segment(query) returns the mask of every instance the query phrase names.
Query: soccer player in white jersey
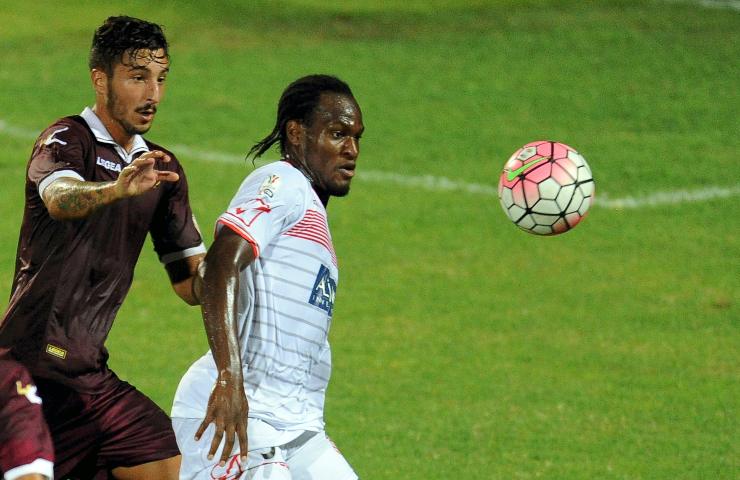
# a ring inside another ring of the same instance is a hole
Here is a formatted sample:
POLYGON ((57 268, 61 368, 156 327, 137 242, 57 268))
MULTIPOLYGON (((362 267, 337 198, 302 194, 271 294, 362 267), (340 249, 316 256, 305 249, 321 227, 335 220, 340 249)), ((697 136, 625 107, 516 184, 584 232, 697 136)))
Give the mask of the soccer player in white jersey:
POLYGON ((280 99, 275 129, 249 152, 257 158, 279 142, 282 159, 254 170, 243 182, 226 211, 218 218, 216 238, 202 265, 194 290, 200 301, 211 351, 194 363, 180 382, 171 411, 177 440, 182 453, 181 479, 298 480, 350 480, 359 478, 324 432, 323 404, 331 370, 331 356, 328 338, 338 280, 338 270, 325 210, 329 197, 348 194, 359 151, 359 141, 364 129, 360 108, 347 84, 333 76, 313 75, 298 79, 286 88, 280 99))

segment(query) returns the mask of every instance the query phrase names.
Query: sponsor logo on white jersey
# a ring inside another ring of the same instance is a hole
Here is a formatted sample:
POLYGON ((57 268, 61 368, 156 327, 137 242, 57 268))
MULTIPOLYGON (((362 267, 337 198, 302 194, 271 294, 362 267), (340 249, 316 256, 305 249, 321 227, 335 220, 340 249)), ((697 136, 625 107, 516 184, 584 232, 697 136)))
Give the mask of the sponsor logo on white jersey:
POLYGON ((104 159, 98 156, 96 160, 97 165, 103 166, 104 168, 108 170, 117 172, 121 172, 122 169, 120 164, 104 159))
POLYGON ((327 312, 330 317, 332 314, 336 291, 336 281, 331 278, 329 269, 323 265, 321 266, 309 299, 309 303, 327 312))

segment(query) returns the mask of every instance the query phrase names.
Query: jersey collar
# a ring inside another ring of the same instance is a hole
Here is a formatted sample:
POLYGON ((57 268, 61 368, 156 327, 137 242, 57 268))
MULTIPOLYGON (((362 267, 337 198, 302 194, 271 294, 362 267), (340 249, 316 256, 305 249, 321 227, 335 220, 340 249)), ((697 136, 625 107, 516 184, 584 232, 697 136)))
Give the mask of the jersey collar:
POLYGON ((117 144, 99 118, 92 109, 86 107, 80 115, 88 125, 93 133, 97 141, 113 145, 119 156, 127 163, 132 163, 134 155, 150 151, 144 140, 140 135, 136 134, 133 138, 133 145, 131 151, 127 152, 123 147, 117 144))

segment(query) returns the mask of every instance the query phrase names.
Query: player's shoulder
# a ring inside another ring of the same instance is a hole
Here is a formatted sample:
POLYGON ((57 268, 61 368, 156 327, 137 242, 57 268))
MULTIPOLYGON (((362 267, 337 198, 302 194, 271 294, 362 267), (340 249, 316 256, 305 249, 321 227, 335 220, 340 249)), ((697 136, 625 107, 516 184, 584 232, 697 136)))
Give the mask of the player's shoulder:
POLYGON ((264 193, 271 194, 277 194, 284 191, 301 192, 309 188, 309 183, 303 174, 293 166, 287 162, 283 161, 276 161, 260 167, 255 170, 247 177, 247 181, 252 185, 257 185, 260 194, 264 193))
POLYGON ((78 115, 62 117, 52 123, 42 131, 38 138, 39 145, 50 145, 56 143, 64 145, 71 141, 92 141, 93 134, 82 117, 78 115))
POLYGON ((71 115, 69 116, 61 117, 56 120, 49 125, 46 130, 54 128, 63 127, 69 127, 70 129, 79 130, 90 132, 90 130, 87 125, 87 122, 79 115, 71 115))
POLYGON ((282 160, 273 162, 272 162, 257 168, 250 175, 250 177, 263 177, 267 175, 278 175, 286 180, 286 181, 297 182, 305 181, 305 178, 301 172, 288 162, 282 160))

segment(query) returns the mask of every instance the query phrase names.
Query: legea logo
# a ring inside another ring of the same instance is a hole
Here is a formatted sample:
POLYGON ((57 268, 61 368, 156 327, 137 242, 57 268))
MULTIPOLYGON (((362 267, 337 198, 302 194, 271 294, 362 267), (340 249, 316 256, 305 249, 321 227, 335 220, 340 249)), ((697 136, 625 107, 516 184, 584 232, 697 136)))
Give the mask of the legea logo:
POLYGON ((120 173, 122 169, 120 164, 104 159, 98 156, 96 160, 96 164, 101 166, 108 170, 118 172, 120 173))

